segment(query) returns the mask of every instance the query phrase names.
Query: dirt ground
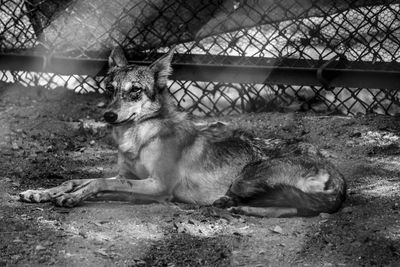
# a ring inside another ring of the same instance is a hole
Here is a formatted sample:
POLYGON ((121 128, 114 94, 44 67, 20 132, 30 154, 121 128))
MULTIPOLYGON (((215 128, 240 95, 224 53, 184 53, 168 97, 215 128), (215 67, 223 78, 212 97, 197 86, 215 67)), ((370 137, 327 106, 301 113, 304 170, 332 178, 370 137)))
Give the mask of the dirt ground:
POLYGON ((398 118, 375 115, 348 117, 335 115, 304 113, 280 113, 274 112, 208 119, 230 122, 230 127, 241 127, 264 137, 279 136, 285 138, 299 138, 319 145, 344 174, 348 182, 348 198, 343 209, 334 215, 324 214, 311 218, 280 218, 274 219, 234 216, 226 212, 216 213, 213 209, 181 204, 151 204, 126 202, 87 202, 83 205, 72 209, 58 208, 50 204, 28 204, 17 201, 18 193, 29 188, 50 187, 69 179, 111 176, 115 171, 116 152, 107 129, 93 127, 100 121, 104 109, 98 104, 103 101, 100 95, 78 95, 61 88, 49 91, 38 88, 25 88, 15 85, 0 84, 0 266, 36 266, 40 265, 71 266, 278 266, 287 265, 314 266, 400 266, 400 122, 398 118))

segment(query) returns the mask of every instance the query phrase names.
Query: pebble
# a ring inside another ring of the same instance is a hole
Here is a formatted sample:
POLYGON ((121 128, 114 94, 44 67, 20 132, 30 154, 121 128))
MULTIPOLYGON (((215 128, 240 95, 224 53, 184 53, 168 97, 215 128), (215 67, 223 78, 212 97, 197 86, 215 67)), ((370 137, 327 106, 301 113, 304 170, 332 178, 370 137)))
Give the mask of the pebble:
POLYGON ((17 143, 16 142, 12 142, 12 149, 15 150, 19 150, 19 147, 17 143))
POLYGON ((352 133, 348 136, 353 137, 357 138, 362 136, 361 132, 354 132, 352 133))
POLYGON ((342 209, 342 213, 352 213, 353 212, 353 208, 348 206, 349 207, 345 207, 342 209))
POLYGON ((37 245, 35 248, 35 250, 39 251, 47 249, 45 247, 41 245, 37 245))
POLYGON ((100 256, 110 257, 110 256, 105 250, 105 248, 102 248, 94 252, 97 254, 102 255, 100 256))
POLYGON ((87 233, 83 231, 79 231, 79 233, 78 234, 84 238, 86 239, 88 237, 87 233))
POLYGON ((275 226, 272 230, 272 232, 276 233, 283 234, 283 229, 279 226, 275 226))
POLYGON ((105 107, 105 103, 103 102, 99 102, 97 105, 98 108, 104 108, 105 107))

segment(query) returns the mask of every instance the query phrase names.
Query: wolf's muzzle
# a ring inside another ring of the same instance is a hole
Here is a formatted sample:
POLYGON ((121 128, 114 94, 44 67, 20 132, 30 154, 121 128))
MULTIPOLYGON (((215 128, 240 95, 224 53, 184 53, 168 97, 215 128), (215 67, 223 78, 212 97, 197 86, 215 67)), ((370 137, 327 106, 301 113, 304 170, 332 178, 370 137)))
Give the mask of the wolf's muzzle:
POLYGON ((110 123, 114 123, 118 118, 118 114, 115 113, 111 111, 106 111, 108 112, 105 112, 103 116, 106 122, 110 123))

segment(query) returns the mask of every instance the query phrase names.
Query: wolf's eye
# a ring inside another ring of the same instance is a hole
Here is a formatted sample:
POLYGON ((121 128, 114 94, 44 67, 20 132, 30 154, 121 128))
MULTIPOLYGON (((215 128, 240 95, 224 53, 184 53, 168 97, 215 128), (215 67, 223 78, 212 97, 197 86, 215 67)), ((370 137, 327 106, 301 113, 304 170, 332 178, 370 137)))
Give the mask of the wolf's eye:
POLYGON ((131 90, 128 95, 130 96, 128 97, 132 100, 138 99, 140 96, 140 89, 136 90, 138 91, 131 90))
POLYGON ((113 97, 116 93, 117 92, 112 84, 108 82, 106 82, 105 85, 105 92, 106 96, 111 97, 113 97))
POLYGON ((142 89, 140 87, 132 86, 132 88, 130 90, 131 94, 133 92, 138 92, 142 89))

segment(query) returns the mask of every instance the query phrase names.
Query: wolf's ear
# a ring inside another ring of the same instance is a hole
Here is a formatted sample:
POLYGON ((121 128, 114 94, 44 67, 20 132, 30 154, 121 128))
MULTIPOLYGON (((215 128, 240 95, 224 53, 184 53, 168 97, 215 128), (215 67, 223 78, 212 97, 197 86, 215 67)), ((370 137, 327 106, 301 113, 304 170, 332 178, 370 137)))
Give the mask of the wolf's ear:
POLYGON ((128 62, 121 47, 117 46, 115 47, 114 47, 110 55, 108 60, 110 69, 111 68, 114 67, 122 67, 128 65, 128 62))
POLYGON ((167 85, 168 77, 172 72, 171 61, 173 57, 173 55, 175 51, 175 47, 172 47, 168 53, 150 65, 150 69, 154 71, 155 75, 155 81, 156 85, 160 88, 164 88, 167 85))

